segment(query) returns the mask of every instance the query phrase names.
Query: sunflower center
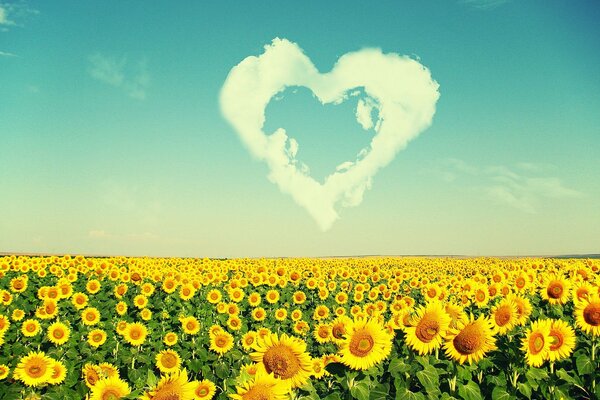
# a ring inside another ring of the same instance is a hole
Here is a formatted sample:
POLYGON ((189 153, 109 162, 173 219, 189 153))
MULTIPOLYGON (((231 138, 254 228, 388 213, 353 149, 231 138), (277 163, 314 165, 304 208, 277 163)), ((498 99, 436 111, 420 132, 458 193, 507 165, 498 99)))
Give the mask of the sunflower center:
POLYGON ((440 331, 440 324, 437 320, 432 317, 425 315, 416 327, 415 332, 416 337, 421 341, 425 343, 428 343, 432 341, 440 331))
POLYGON ((329 332, 327 328, 325 327, 321 327, 318 332, 319 337, 323 338, 327 338, 329 336, 329 332))
POLYGON ((476 299, 480 302, 485 300, 485 295, 482 291, 478 291, 476 295, 476 299))
POLYGON ((203 397, 207 396, 209 392, 207 388, 205 387, 200 387, 196 392, 196 393, 199 397, 203 397))
POLYGON ((561 348, 564 342, 563 336, 559 331, 553 330, 552 330, 550 334, 550 335, 553 340, 552 345, 551 343, 550 349, 551 351, 555 351, 561 348))
POLYGON ((476 352, 482 347, 483 343, 483 333, 479 327, 473 324, 466 326, 453 340, 453 344, 456 351, 462 355, 468 355, 472 354, 476 352))
POLYGON ((359 357, 364 357, 368 355, 371 351, 374 346, 374 340, 372 336, 369 332, 363 330, 355 333, 352 337, 349 345, 349 349, 352 354, 359 357))
POLYGON ((36 364, 30 366, 27 370, 27 374, 28 376, 33 378, 37 378, 41 376, 45 373, 45 369, 43 366, 36 364))
POLYGON ((255 384, 252 388, 242 395, 242 400, 270 400, 274 398, 273 391, 272 393, 271 387, 265 384, 255 384))
POLYGON ((177 364, 177 360, 176 356, 170 353, 167 353, 162 356, 161 361, 164 367, 169 368, 174 368, 177 364))
POLYGON ((102 395, 102 400, 116 400, 121 398, 122 397, 120 392, 117 390, 110 388, 108 389, 106 389, 102 395))
POLYGON ((222 348, 226 347, 228 341, 226 337, 222 335, 220 335, 216 337, 215 342, 216 346, 222 348))
POLYGON ((600 304, 595 303, 591 303, 585 307, 583 313, 583 317, 586 323, 593 326, 600 326, 600 304))
POLYGON ((346 333, 343 325, 340 324, 338 325, 333 326, 332 331, 332 336, 336 339, 342 339, 344 334, 346 333))
POLYGON ((29 324, 26 329, 27 329, 28 332, 34 332, 36 330, 36 326, 33 324, 29 324))
POLYGON ((495 321, 497 325, 501 327, 509 323, 511 319, 511 311, 510 307, 506 306, 501 306, 503 307, 498 308, 494 316, 495 321))
POLYGON ((529 340, 529 344, 530 354, 535 355, 539 353, 543 350, 545 342, 544 338, 542 334, 538 332, 534 332, 531 336, 529 340))
POLYGON ((89 321, 93 321, 95 319, 95 315, 94 314, 90 312, 91 313, 87 313, 86 318, 89 321))
POLYGON ((61 329, 56 329, 53 334, 54 338, 59 339, 63 338, 65 334, 61 329))
POLYGON ((549 284, 549 285, 547 289, 547 296, 553 299, 558 299, 562 296, 563 290, 562 284, 560 282, 554 281, 549 284))
POLYGON ((519 288, 523 288, 525 286, 525 282, 524 278, 520 277, 516 280, 516 286, 519 288))
MULTIPOLYGON (((300 366, 298 358, 288 346, 282 345, 276 345, 268 349, 263 356, 263 361, 267 373, 273 373, 277 377, 284 379, 288 379, 296 375, 296 373, 300 370, 300 366)), ((258 399, 261 397, 255 397, 258 399)))
POLYGON ((133 329, 130 334, 131 338, 135 339, 139 339, 141 335, 141 332, 139 330, 135 329, 133 329))
POLYGON ((103 336, 101 335, 103 334, 97 333, 95 334, 94 334, 92 338, 94 342, 99 342, 101 341, 103 336))

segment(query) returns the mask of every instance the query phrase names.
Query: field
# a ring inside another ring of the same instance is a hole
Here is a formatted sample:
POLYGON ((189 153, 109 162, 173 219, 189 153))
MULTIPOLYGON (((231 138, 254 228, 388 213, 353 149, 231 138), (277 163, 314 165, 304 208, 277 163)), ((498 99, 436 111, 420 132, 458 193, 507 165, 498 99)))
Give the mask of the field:
POLYGON ((410 258, 266 259, 91 258, 66 256, 31 257, 14 255, 0 258, 0 399, 103 399, 134 398, 163 400, 220 399, 268 400, 273 399, 421 399, 600 398, 598 350, 600 331, 599 260, 580 259, 410 258))

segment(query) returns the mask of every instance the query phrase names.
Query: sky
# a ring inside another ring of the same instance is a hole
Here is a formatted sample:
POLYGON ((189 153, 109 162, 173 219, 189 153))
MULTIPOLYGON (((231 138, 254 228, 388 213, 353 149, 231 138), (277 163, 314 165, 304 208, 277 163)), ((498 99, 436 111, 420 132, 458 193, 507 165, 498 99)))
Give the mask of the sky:
POLYGON ((244 257, 366 255, 548 255, 600 253, 600 24, 600 3, 594 0, 493 0, 278 2, 136 2, 0 1, 0 252, 197 257, 244 257), (275 143, 276 131, 287 145, 278 149, 256 144, 275 143), (364 106, 375 104, 364 129, 364 106), (335 172, 345 162, 353 163, 346 174, 335 172))

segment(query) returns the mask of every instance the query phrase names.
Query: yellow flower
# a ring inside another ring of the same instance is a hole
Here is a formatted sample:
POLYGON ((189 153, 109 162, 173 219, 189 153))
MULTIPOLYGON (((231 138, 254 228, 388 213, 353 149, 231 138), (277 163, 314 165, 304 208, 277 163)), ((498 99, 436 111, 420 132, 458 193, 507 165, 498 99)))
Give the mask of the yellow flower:
POLYGON ((163 339, 163 342, 168 346, 172 346, 176 344, 178 340, 177 334, 173 332, 170 332, 166 333, 163 339))
POLYGON ((404 328, 406 336, 406 342, 410 347, 421 355, 429 354, 442 345, 443 339, 449 326, 450 318, 446 313, 440 303, 436 302, 431 302, 426 305, 417 309, 414 317, 410 322, 410 326, 404 328))
POLYGON ((257 333, 253 331, 249 331, 242 336, 242 345, 245 350, 250 350, 253 346, 256 341, 257 337, 257 333))
POLYGON ((127 342, 134 346, 138 346, 142 345, 145 341, 146 337, 148 333, 146 326, 140 323, 132 323, 128 324, 124 337, 127 342))
POLYGON ((91 294, 96 294, 100 290, 101 286, 100 282, 96 279, 91 279, 93 280, 88 281, 86 285, 86 291, 91 294))
POLYGON ((192 335, 197 335, 200 330, 200 324, 198 320, 193 316, 189 316, 180 319, 184 333, 192 335))
POLYGON ((551 320, 550 333, 551 343, 549 349, 548 357, 551 362, 558 361, 570 357, 576 345, 576 337, 575 332, 571 326, 566 322, 562 320, 551 320))
POLYGON ((578 302, 575 309, 575 320, 578 327, 586 333, 595 336, 600 336, 600 298, 598 294, 593 294, 587 298, 578 302))
POLYGON ((546 277, 544 286, 540 290, 541 297, 546 300, 551 304, 565 304, 569 300, 570 294, 570 282, 561 275, 563 274, 551 274, 546 277))
POLYGON ((201 381, 197 382, 197 385, 194 391, 195 399, 198 400, 211 400, 214 396, 216 392, 216 385, 211 381, 206 379, 201 381))
POLYGON ((123 316, 127 311, 127 304, 123 301, 121 301, 117 303, 116 307, 116 311, 118 315, 123 316))
POLYGON ((462 364, 467 361, 470 364, 480 360, 489 352, 496 349, 493 323, 482 314, 475 320, 472 314, 469 319, 459 321, 456 329, 451 328, 447 331, 444 346, 446 355, 462 364))
POLYGON ((285 320, 287 317, 287 310, 284 308, 280 308, 275 311, 275 319, 280 322, 285 320))
POLYGON ((264 308, 260 307, 257 307, 252 310, 252 318, 256 321, 263 321, 266 317, 266 312, 264 308))
POLYGON ((26 319, 22 324, 21 331, 23 335, 27 337, 31 337, 35 336, 40 332, 41 328, 40 322, 34 319, 26 319))
POLYGON ((289 384, 287 382, 280 379, 276 379, 272 374, 269 374, 259 369, 254 376, 254 378, 246 381, 236 386, 237 393, 228 395, 232 400, 284 400, 288 399, 289 384))
POLYGON ((551 324, 550 320, 539 320, 532 323, 526 333, 526 337, 522 339, 522 346, 521 348, 525 353, 527 364, 534 367, 538 367, 542 365, 544 361, 548 358, 550 346, 553 339, 550 338, 550 330, 551 324))
POLYGON ((327 343, 332 340, 331 339, 332 328, 330 324, 325 324, 319 323, 321 324, 316 324, 314 329, 313 331, 313 335, 317 342, 321 344, 327 343))
POLYGON ((5 379, 8 375, 10 371, 10 368, 5 364, 0 364, 0 380, 1 380, 5 379))
POLYGON ((11 319, 14 321, 19 321, 23 319, 25 314, 23 310, 19 309, 14 309, 11 315, 11 319))
POLYGON ((250 354, 252 361, 260 363, 268 374, 273 373, 275 377, 284 380, 289 381, 292 387, 298 387, 307 382, 312 371, 311 359, 309 355, 306 351, 306 343, 301 339, 294 337, 290 337, 285 334, 278 335, 276 334, 271 334, 256 341, 256 351, 250 354))
POLYGON ((490 318, 495 327, 500 335, 504 335, 512 330, 516 325, 518 321, 518 317, 517 308, 515 304, 509 300, 503 299, 492 309, 490 318))
POLYGON ((82 369, 83 378, 85 383, 88 388, 93 388, 101 378, 101 371, 99 367, 93 364, 87 363, 82 369))
POLYGON ((94 307, 89 307, 82 311, 82 312, 81 316, 83 324, 88 326, 92 326, 97 324, 100 320, 100 313, 98 309, 94 307))
POLYGON ((50 384, 57 385, 63 383, 66 377, 67 370, 65 366, 62 362, 53 360, 51 367, 51 375, 47 382, 50 384))
POLYGON ((207 295, 207 300, 212 304, 216 304, 220 302, 222 298, 222 295, 220 291, 216 289, 213 289, 209 291, 207 295))
POLYGON ((27 386, 39 386, 47 383, 52 376, 54 371, 53 371, 52 366, 54 361, 42 352, 30 352, 27 356, 21 358, 17 366, 14 371, 14 377, 22 382, 27 386))
POLYGON ((140 294, 135 296, 133 301, 136 308, 140 309, 140 310, 146 307, 148 303, 148 297, 142 294, 140 294))
POLYGON ((359 319, 352 322, 348 328, 344 341, 341 343, 339 353, 341 357, 341 362, 353 369, 364 370, 369 368, 379 363, 388 357, 391 351, 393 336, 386 331, 383 326, 374 319, 359 319))
POLYGON ((55 322, 48 327, 47 335, 49 340, 56 345, 61 345, 65 343, 69 340, 70 335, 70 331, 69 327, 65 324, 60 322, 55 322))
POLYGON ((90 400, 115 400, 123 398, 130 394, 131 390, 128 384, 117 376, 114 376, 109 378, 99 380, 96 384, 92 387, 90 400))
POLYGON ((182 285, 179 292, 179 296, 182 300, 187 301, 191 299, 194 295, 195 293, 195 289, 193 285, 191 284, 186 284, 182 285))
POLYGON ((236 331, 241 329, 242 325, 242 323, 241 319, 237 316, 230 316, 227 321, 227 325, 229 329, 236 331))
POLYGON ((170 373, 178 371, 180 367, 181 361, 180 357, 176 351, 170 350, 164 350, 156 355, 156 365, 160 372, 165 373, 170 373))
POLYGON ((210 350, 212 350, 219 354, 224 354, 233 348, 233 342, 234 340, 232 335, 225 331, 222 331, 215 334, 210 334, 210 350))
POLYGON ((89 343, 92 347, 96 348, 105 343, 107 336, 106 332, 100 329, 94 329, 88 333, 87 339, 88 345, 89 343))
POLYGON ((181 400, 193 400, 195 395, 194 391, 197 385, 197 382, 188 382, 188 377, 186 369, 165 375, 163 375, 158 383, 152 388, 144 393, 140 399, 141 400, 161 400, 174 399, 181 400))

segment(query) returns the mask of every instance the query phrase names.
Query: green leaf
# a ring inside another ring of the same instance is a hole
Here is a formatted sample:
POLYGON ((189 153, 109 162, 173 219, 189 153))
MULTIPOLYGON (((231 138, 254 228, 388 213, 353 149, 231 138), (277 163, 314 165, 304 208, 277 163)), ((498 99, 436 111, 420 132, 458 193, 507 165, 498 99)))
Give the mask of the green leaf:
POLYGON ((580 355, 580 356, 576 358, 576 363, 577 371, 579 375, 586 375, 591 374, 594 370, 594 368, 591 360, 589 356, 585 355, 580 355))
POLYGON ((472 377, 472 374, 470 370, 464 366, 458 364, 457 369, 457 378, 461 381, 470 381, 472 377))
POLYGON ((341 400, 341 398, 339 394, 334 392, 323 398, 322 400, 341 400))
POLYGON ((569 394, 569 386, 567 385, 562 385, 564 386, 556 387, 554 389, 554 395, 556 399, 567 400, 571 400, 572 398, 569 394))
POLYGON ((544 380, 548 379, 548 373, 545 369, 537 368, 531 368, 526 372, 526 376, 527 380, 531 380, 535 381, 544 380))
POLYGON ((405 389, 398 391, 396 395, 396 400, 426 400, 426 398, 422 393, 418 393, 412 392, 409 390, 405 388, 405 389))
POLYGON ((389 398, 390 387, 389 383, 379 383, 375 388, 371 390, 369 397, 369 400, 374 400, 385 399, 389 398))
POLYGON ((363 382, 359 382, 354 385, 350 387, 350 393, 352 397, 358 400, 369 400, 369 388, 367 383, 363 382))
POLYGON ((561 368, 560 370, 556 371, 556 376, 560 379, 564 381, 573 385, 580 385, 581 387, 581 382, 579 378, 576 376, 571 376, 566 370, 561 368))
POLYGON ((410 365, 405 363, 404 361, 398 358, 394 358, 389 364, 388 368, 388 372, 393 376, 397 376, 401 374, 403 374, 409 371, 410 371, 410 365))
POLYGON ((343 364, 339 363, 329 363, 325 368, 327 372, 331 373, 331 374, 339 377, 343 377, 344 376, 347 369, 343 364))
POLYGON ((466 384, 458 386, 458 393, 461 398, 465 400, 483 400, 479 386, 475 382, 471 381, 466 384))
POLYGON ((492 392, 492 400, 507 400, 511 398, 510 394, 503 388, 501 387, 495 387, 492 392))
POLYGON ((154 387, 158 383, 158 379, 156 375, 154 374, 152 370, 149 369, 147 373, 147 375, 146 384, 150 387, 154 387))
POLYGON ((529 398, 531 398, 532 392, 532 387, 528 384, 530 383, 518 383, 517 386, 518 391, 526 397, 529 398))
POLYGON ((439 379, 438 372, 432 365, 427 365, 423 370, 416 373, 416 375, 419 381, 428 394, 439 394, 439 379))

